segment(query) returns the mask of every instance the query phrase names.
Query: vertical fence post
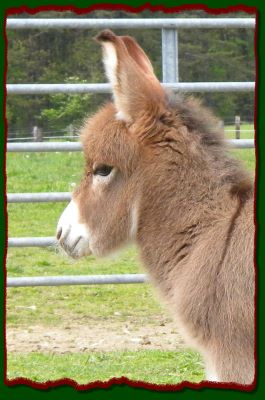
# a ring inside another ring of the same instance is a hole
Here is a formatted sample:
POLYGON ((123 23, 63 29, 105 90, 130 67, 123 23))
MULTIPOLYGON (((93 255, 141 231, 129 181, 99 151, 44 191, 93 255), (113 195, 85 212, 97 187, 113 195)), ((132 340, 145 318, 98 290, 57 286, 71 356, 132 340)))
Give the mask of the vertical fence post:
POLYGON ((235 116, 235 133, 236 139, 240 139, 240 116, 235 116))
POLYGON ((171 29, 164 28, 162 31, 162 60, 163 82, 166 83, 175 83, 179 82, 178 54, 178 33, 176 29, 171 29))
POLYGON ((41 142, 43 140, 43 136, 42 131, 38 126, 34 126, 33 129, 32 134, 33 136, 33 140, 36 142, 41 142))

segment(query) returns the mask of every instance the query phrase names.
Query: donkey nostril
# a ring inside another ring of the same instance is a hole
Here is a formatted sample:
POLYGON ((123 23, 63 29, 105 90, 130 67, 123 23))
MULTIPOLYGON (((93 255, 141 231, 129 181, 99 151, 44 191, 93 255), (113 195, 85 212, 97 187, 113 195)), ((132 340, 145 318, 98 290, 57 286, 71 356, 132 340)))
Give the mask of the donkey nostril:
POLYGON ((57 232, 56 237, 58 241, 61 237, 62 233, 62 228, 60 228, 57 232))

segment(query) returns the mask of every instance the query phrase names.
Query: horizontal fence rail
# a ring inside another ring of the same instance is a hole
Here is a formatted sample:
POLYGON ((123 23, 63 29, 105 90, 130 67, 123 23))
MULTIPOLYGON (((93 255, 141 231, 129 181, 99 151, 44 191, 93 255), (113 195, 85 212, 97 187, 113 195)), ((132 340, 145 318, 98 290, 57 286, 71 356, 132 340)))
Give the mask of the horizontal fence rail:
MULTIPOLYGON (((111 85, 107 83, 101 83, 95 84, 91 83, 83 84, 6 84, 7 94, 35 94, 45 94, 64 93, 71 94, 94 93, 111 93, 111 85)), ((252 92, 255 88, 255 82, 189 82, 187 83, 163 83, 162 85, 166 88, 174 91, 187 92, 252 92)))
MULTIPOLYGON (((7 151, 10 152, 62 152, 81 151, 82 147, 81 143, 77 142, 50 142, 46 143, 40 142, 38 143, 7 143, 7 151)), ((238 148, 254 148, 254 139, 231 139, 226 141, 233 147, 238 148)))
POLYGON ((42 142, 37 142, 39 143, 7 143, 7 151, 10 152, 66 152, 81 151, 82 149, 81 143, 77 142, 50 142, 46 143, 42 142))
MULTIPOLYGON (((43 140, 50 139, 67 139, 76 140, 80 138, 77 135, 73 136, 66 136, 63 135, 59 136, 43 136, 42 138, 43 140)), ((32 136, 30 137, 9 137, 6 139, 10 142, 15 141, 30 141, 35 141, 34 137, 32 136)), ((242 129, 241 132, 243 132, 242 129)))
POLYGON ((254 140, 255 139, 231 139, 226 141, 232 146, 230 147, 242 149, 247 148, 253 148, 255 143, 254 140))
MULTIPOLYGON (((149 29, 156 28, 162 30, 163 86, 167 89, 183 92, 254 92, 256 82, 178 82, 178 63, 175 59, 177 55, 178 37, 176 29, 188 29, 207 28, 211 29, 222 28, 255 28, 255 18, 197 18, 131 19, 85 19, 81 18, 69 19, 20 19, 8 18, 6 23, 7 29, 56 29, 60 28, 81 29, 95 28, 99 30, 104 28, 149 29)), ((149 282, 145 274, 126 274, 116 275, 71 276, 59 276, 7 278, 7 287, 46 286, 105 284, 119 284, 142 283, 149 282)), ((111 86, 107 83, 57 84, 31 84, 6 84, 8 95, 27 95, 63 93, 69 94, 96 93, 111 93, 111 86)), ((7 143, 7 151, 14 152, 57 152, 82 151, 81 143, 69 142, 59 142, 39 143, 7 143)), ((18 203, 60 201, 69 201, 72 193, 62 192, 60 193, 12 193, 7 195, 7 202, 12 203, 18 203)), ((43 247, 56 246, 57 242, 56 237, 22 237, 18 238, 8 238, 8 247, 43 247)), ((236 139, 228 141, 231 147, 243 149, 244 148, 254 148, 254 139, 236 139)))
POLYGON ((20 19, 8 18, 6 25, 8 29, 41 29, 39 28, 50 29, 65 28, 78 29, 99 28, 97 29, 112 28, 124 28, 128 29, 149 28, 156 28, 160 29, 167 28, 183 29, 212 28, 255 28, 255 18, 188 18, 190 19, 182 18, 135 19, 81 19, 77 18, 73 19, 20 19))
POLYGON ((71 193, 67 192, 48 192, 44 193, 17 193, 7 194, 7 202, 10 203, 33 203, 38 202, 36 203, 47 202, 59 202, 70 201, 71 199, 71 193))
POLYGON ((55 246, 57 242, 57 240, 53 237, 22 237, 20 238, 9 238, 8 241, 8 247, 44 247, 55 246))
POLYGON ((112 284, 129 284, 144 283, 148 282, 146 275, 142 274, 116 274, 111 275, 104 275, 74 276, 57 276, 35 277, 8 278, 7 279, 7 286, 10 287, 45 286, 79 285, 112 284))

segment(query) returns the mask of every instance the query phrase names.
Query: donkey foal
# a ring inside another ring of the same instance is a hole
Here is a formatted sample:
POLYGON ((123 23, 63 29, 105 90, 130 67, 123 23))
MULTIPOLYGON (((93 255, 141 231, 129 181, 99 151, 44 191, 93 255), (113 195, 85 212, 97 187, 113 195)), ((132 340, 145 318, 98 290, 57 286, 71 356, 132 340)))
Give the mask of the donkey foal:
POLYGON ((91 254, 102 256, 129 242, 136 242, 150 278, 172 311, 180 330, 187 342, 201 353, 205 359, 207 380, 251 384, 254 379, 254 288, 255 272, 253 261, 254 224, 253 219, 253 189, 251 179, 238 162, 228 156, 223 136, 214 117, 194 99, 166 92, 155 76, 149 59, 132 37, 118 36, 107 29, 98 35, 97 39, 102 45, 106 74, 112 86, 114 102, 107 104, 85 123, 81 135, 86 163, 84 179, 73 194, 73 199, 63 213, 58 223, 57 237, 60 244, 70 256, 76 258, 91 254))

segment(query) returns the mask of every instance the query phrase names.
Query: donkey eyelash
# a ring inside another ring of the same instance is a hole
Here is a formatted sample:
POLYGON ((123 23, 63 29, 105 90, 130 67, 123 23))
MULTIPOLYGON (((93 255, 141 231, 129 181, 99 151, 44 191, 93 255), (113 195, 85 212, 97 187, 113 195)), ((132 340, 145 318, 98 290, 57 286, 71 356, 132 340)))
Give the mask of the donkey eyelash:
POLYGON ((106 176, 108 176, 111 172, 113 168, 112 166, 106 165, 101 165, 97 166, 97 167, 93 169, 93 175, 106 176))

